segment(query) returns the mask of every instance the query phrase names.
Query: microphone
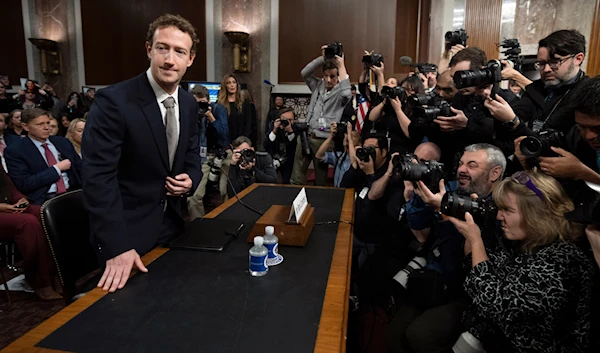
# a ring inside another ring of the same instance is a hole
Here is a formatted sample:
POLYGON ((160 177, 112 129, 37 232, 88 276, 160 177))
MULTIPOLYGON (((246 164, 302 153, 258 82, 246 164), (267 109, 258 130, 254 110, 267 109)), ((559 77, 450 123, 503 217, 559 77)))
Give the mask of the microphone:
POLYGON ((401 56, 399 60, 400 64, 406 66, 410 65, 412 62, 412 58, 411 58, 407 56, 401 56))
POLYGON ((270 82, 270 81, 266 79, 262 81, 264 82, 264 83, 272 87, 275 87, 275 85, 270 82))

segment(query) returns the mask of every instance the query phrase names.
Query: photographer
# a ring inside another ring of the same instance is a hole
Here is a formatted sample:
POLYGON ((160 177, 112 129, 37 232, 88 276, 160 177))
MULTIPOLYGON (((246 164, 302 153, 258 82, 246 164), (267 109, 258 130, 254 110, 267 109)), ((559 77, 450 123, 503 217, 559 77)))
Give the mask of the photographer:
POLYGON ((315 59, 302 69, 301 74, 312 93, 306 119, 309 126, 310 142, 310 155, 305 155, 300 143, 297 146, 294 161, 294 166, 291 180, 291 184, 306 184, 306 173, 312 159, 315 170, 315 181, 317 186, 326 186, 328 166, 318 160, 314 155, 330 133, 326 130, 332 122, 339 122, 343 111, 351 96, 350 83, 344 62, 342 50, 340 42, 332 45, 322 47, 322 56, 315 59), (313 74, 321 66, 323 70, 323 78, 317 78, 313 74))
MULTIPOLYGON (((382 61, 379 66, 364 64, 364 68, 359 78, 358 89, 360 93, 370 104, 369 111, 381 103, 383 99, 380 94, 383 86, 394 87, 399 85, 398 81, 395 77, 391 77, 386 80, 384 77, 384 64, 382 61), (369 74, 375 77, 376 86, 376 92, 372 91, 370 87, 370 82, 368 82, 369 74)), ((375 123, 369 119, 368 114, 362 126, 361 137, 363 140, 373 131, 375 131, 375 123)))
POLYGON ((521 99, 513 107, 500 99, 486 103, 494 118, 501 122, 508 132, 506 140, 511 141, 521 136, 530 136, 546 128, 551 128, 559 130, 565 133, 575 125, 573 111, 568 102, 574 97, 573 89, 588 77, 580 68, 585 58, 585 37, 576 30, 561 30, 553 33, 540 41, 535 66, 540 72, 541 78, 527 86, 521 99))
POLYGON ((360 147, 360 137, 358 133, 352 130, 352 125, 349 123, 340 126, 346 126, 346 132, 338 131, 338 123, 331 123, 330 130, 330 134, 326 140, 321 146, 315 156, 324 163, 334 166, 334 187, 340 187, 341 182, 344 175, 347 172, 351 165, 351 158, 349 152, 350 146, 353 150, 356 146, 360 147), (333 142, 333 152, 328 152, 326 151, 332 147, 333 142))
POLYGON ((267 116, 265 126, 265 136, 268 135, 271 130, 272 124, 275 119, 280 115, 280 110, 283 108, 284 104, 284 97, 280 95, 275 95, 273 101, 273 107, 271 107, 267 114, 267 116))
POLYGON ((573 101, 569 108, 574 114, 576 125, 571 128, 569 132, 565 134, 564 139, 561 143, 563 148, 556 146, 552 143, 549 151, 544 151, 536 161, 526 158, 521 149, 525 137, 521 137, 515 140, 515 155, 525 170, 530 169, 537 164, 543 172, 558 179, 569 196, 574 202, 578 211, 585 212, 586 208, 594 202, 597 195, 584 183, 587 182, 600 185, 600 106, 598 98, 600 94, 600 75, 592 79, 581 81, 573 91, 573 101))
POLYGON ((198 104, 198 125, 199 129, 198 136, 202 166, 202 178, 197 189, 192 196, 187 199, 188 210, 191 220, 205 216, 204 204, 203 202, 209 178, 216 179, 210 174, 216 174, 218 178, 218 186, 220 193, 224 200, 227 198, 227 181, 226 177, 231 159, 231 150, 227 151, 229 144, 229 137, 227 117, 227 112, 224 106, 216 102, 210 104, 210 96, 207 88, 201 85, 195 85, 191 92, 198 104), (213 166, 217 166, 216 170, 210 171, 213 166), (220 172, 222 168, 224 173, 220 172))
MULTIPOLYGON (((406 215, 409 226, 420 243, 419 255, 409 263, 409 273, 402 278, 401 272, 393 278, 406 289, 404 302, 388 328, 386 342, 388 349, 394 352, 403 352, 410 348, 413 351, 443 351, 450 348, 462 331, 460 323, 462 313, 468 302, 462 289, 464 274, 460 267, 463 256, 464 239, 452 224, 441 220, 442 200, 447 192, 457 192, 467 198, 475 193, 479 199, 488 199, 495 184, 500 181, 506 165, 506 160, 499 149, 489 144, 478 144, 467 146, 460 160, 456 181, 448 183, 447 189, 442 179, 439 183, 439 193, 434 193, 420 180, 414 194, 406 206, 406 215), (421 262, 416 262, 419 257, 421 262)), ((496 227, 492 216, 489 211, 480 224, 487 229, 496 227)))
POLYGON ((274 117, 276 119, 271 124, 271 129, 264 141, 263 146, 266 152, 271 155, 275 167, 281 174, 281 179, 283 184, 289 184, 292 173, 294 156, 296 151, 297 135, 293 128, 295 120, 292 108, 282 108, 277 111, 278 115, 274 117))
POLYGON ((466 221, 449 218, 466 240, 465 247, 469 270, 464 287, 472 302, 463 318, 467 330, 456 343, 457 351, 484 352, 586 352, 589 344, 590 308, 593 269, 589 260, 579 248, 571 243, 579 234, 578 227, 565 219, 564 213, 573 209, 573 205, 558 183, 552 178, 540 173, 518 172, 495 186, 493 199, 498 208, 497 216, 504 238, 497 246, 491 247, 483 241, 481 231, 468 212, 465 216, 466 221))
POLYGON ((228 176, 231 182, 227 188, 229 197, 232 197, 243 190, 247 187, 256 182, 261 183, 277 183, 277 176, 271 156, 265 152, 255 152, 251 144, 250 139, 244 136, 240 136, 232 142, 233 153, 229 170, 228 176))

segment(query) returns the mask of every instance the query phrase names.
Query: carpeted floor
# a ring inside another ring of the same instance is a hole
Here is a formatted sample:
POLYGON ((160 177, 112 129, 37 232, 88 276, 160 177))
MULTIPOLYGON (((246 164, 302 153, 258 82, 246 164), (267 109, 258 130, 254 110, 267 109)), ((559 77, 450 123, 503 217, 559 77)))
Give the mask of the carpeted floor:
MULTIPOLYGON (((32 293, 11 291, 10 295, 12 303, 9 307, 4 289, 4 286, 2 283, 0 289, 0 350, 65 307, 63 300, 48 302, 41 301, 32 293)), ((0 269, 5 274, 7 281, 19 275, 5 267, 0 268, 0 269)))

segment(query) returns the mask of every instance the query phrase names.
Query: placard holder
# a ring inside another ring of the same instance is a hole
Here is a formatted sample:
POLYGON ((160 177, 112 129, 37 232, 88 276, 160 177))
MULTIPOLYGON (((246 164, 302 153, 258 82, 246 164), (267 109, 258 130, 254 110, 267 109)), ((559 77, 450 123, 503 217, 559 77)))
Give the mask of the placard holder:
POLYGON ((248 242, 252 243, 255 236, 264 236, 265 226, 274 226, 275 230, 275 234, 279 239, 279 245, 298 246, 303 247, 307 242, 314 225, 314 207, 308 204, 299 222, 288 222, 292 206, 278 205, 271 206, 267 212, 256 222, 251 231, 248 238, 248 242))

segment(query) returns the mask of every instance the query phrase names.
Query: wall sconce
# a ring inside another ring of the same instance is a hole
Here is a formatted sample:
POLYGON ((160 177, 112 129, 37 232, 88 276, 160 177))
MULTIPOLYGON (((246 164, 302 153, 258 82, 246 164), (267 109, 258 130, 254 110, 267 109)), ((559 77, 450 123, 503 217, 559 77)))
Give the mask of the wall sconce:
POLYGON ((40 54, 41 68, 43 74, 51 74, 56 75, 61 74, 61 56, 58 50, 58 43, 52 40, 35 38, 29 38, 28 40, 40 50, 40 54))
POLYGON ((229 31, 224 33, 227 38, 233 45, 233 60, 234 72, 243 72, 245 73, 250 72, 250 51, 248 39, 250 34, 243 32, 233 31, 229 31))

